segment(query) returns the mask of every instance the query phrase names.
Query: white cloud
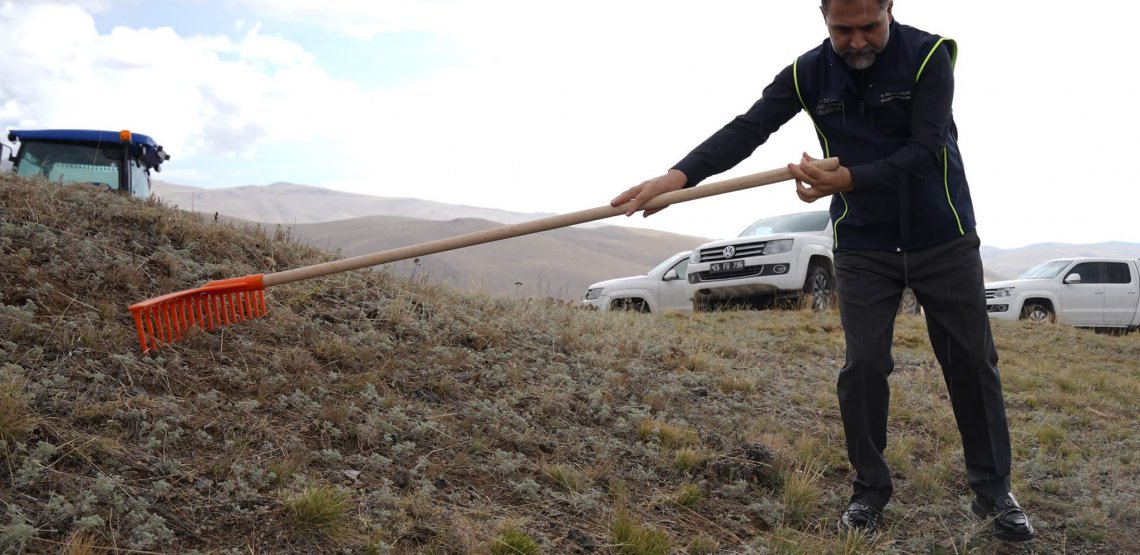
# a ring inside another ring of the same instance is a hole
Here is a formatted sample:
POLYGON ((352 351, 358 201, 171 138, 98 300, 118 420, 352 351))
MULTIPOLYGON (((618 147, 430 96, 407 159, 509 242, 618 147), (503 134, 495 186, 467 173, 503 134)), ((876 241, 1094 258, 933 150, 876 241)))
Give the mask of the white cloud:
MULTIPOLYGON (((360 163, 358 188, 378 195, 410 194, 465 204, 487 204, 522 211, 568 211, 604 204, 620 189, 667 168, 704 137, 750 104, 781 66, 740 72, 740 67, 750 63, 758 31, 768 33, 773 40, 795 45, 781 61, 821 40, 816 34, 802 33, 817 26, 812 14, 777 25, 764 20, 754 2, 733 2, 695 8, 674 1, 670 10, 649 2, 610 3, 584 2, 556 9, 535 3, 491 2, 463 28, 443 22, 436 26, 460 42, 466 63, 397 89, 379 92, 364 118, 376 127, 371 140, 358 142, 350 158, 360 163), (384 181, 367 179, 379 173, 384 181)), ((819 150, 809 129, 794 126, 765 149, 773 157, 759 157, 745 165, 753 172, 797 158, 803 148, 819 150)), ((736 206, 738 223, 724 227, 734 233, 763 211, 759 207, 744 216, 736 206)), ((678 207, 650 221, 672 227, 671 216, 678 207)), ((447 4, 464 13, 476 11, 474 2, 447 4)), ((804 210, 793 197, 778 200, 787 209, 804 210)), ((689 227, 689 233, 710 233, 704 224, 689 227)))
POLYGON ((8 34, 9 50, 0 59, 0 73, 9 76, 0 87, 0 123, 12 127, 51 127, 130 128, 154 135, 181 160, 192 161, 201 154, 251 157, 259 143, 295 139, 297 126, 329 121, 318 98, 333 99, 335 103, 359 103, 359 89, 350 83, 335 81, 316 65, 312 55, 290 40, 261 34, 259 25, 251 26, 237 42, 223 36, 181 37, 173 28, 139 29, 116 27, 106 34, 99 34, 88 10, 80 4, 8 3, 0 11, 0 23, 8 34))

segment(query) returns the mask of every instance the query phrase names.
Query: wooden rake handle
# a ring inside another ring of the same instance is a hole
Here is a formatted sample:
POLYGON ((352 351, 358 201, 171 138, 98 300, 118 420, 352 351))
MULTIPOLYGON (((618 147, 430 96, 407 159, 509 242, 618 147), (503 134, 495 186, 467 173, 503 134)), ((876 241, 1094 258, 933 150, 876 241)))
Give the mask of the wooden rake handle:
MULTIPOLYGON (((618 207, 607 205, 600 207, 518 223, 427 242, 264 275, 261 283, 266 287, 418 257, 584 223, 624 214, 626 204, 618 207)), ((658 195, 642 206, 641 210, 652 210, 683 202, 789 180, 795 178, 787 168, 781 168, 658 195)), ((829 158, 812 162, 815 166, 825 170, 835 170, 839 165, 839 158, 829 158)))

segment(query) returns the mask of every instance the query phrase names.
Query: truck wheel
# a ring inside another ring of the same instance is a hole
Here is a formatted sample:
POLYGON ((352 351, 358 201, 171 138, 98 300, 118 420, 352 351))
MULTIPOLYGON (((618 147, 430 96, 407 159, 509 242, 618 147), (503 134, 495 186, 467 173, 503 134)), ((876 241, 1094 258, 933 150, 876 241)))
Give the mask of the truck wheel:
POLYGON ((624 310, 642 313, 646 313, 650 312, 648 304, 642 298, 623 298, 613 300, 611 304, 611 310, 618 311, 624 310))
POLYGON ((834 284, 830 274, 826 269, 820 266, 811 266, 808 271, 804 286, 801 295, 801 300, 806 301, 810 300, 812 310, 817 312, 829 309, 832 305, 832 300, 834 288, 834 284))
POLYGON ((693 313, 710 312, 713 308, 710 302, 703 297, 700 292, 695 292, 692 298, 693 313))
POLYGON ((1055 315, 1049 307, 1041 303, 1035 302, 1030 302, 1025 305, 1022 310, 1020 315, 1020 319, 1036 322, 1055 322, 1055 315))
POLYGON ((921 314, 921 307, 913 291, 909 287, 904 289, 900 303, 899 314, 916 315, 921 314))

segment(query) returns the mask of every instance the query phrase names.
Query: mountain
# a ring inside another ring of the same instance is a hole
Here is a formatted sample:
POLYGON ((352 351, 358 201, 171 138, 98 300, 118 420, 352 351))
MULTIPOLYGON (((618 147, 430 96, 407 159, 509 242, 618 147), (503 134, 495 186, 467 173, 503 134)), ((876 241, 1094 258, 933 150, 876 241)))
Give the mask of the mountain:
MULTIPOLYGON (((369 196, 289 183, 217 189, 206 189, 155 181, 154 193, 166 203, 188 210, 258 222, 287 225, 301 242, 353 256, 550 216, 544 213, 522 213, 407 198, 369 196)), ((457 287, 496 295, 577 298, 587 285, 601 280, 643 273, 668 255, 697 246, 707 239, 648 230, 595 224, 563 229, 425 257, 417 264, 410 261, 392 264, 398 273, 441 281, 457 287)), ((1013 279, 1035 264, 1048 259, 1077 256, 1102 256, 1140 258, 1140 243, 1110 242, 1095 244, 1046 243, 1011 249, 982 246, 981 252, 987 280, 1013 279)))
POLYGON ((248 186, 208 189, 155 181, 153 185, 153 193, 167 203, 187 210, 209 214, 218 213, 246 220, 258 222, 297 224, 345 220, 359 217, 382 215, 441 221, 463 218, 476 218, 511 224, 552 215, 544 213, 522 213, 486 208, 449 204, 412 198, 375 196, 343 192, 317 187, 281 182, 263 186, 248 186))
MULTIPOLYGON (((708 239, 647 230, 612 226, 593 228, 563 228, 455 250, 391 264, 392 271, 407 276, 417 275, 435 282, 447 283, 462 290, 477 291, 499 296, 547 297, 563 299, 579 299, 588 285, 601 280, 644 273, 671 254, 693 248, 708 239)), ((301 242, 329 250, 339 249, 343 256, 353 256, 467 234, 500 226, 497 222, 473 218, 464 218, 441 222, 394 216, 371 216, 333 222, 295 225, 289 228, 301 242)))
MULTIPOLYGON (((541 213, 520 213, 405 198, 374 197, 287 183, 219 189, 204 189, 158 182, 153 191, 166 204, 232 220, 284 226, 296 240, 349 257, 441 239, 549 216, 541 213)), ((588 285, 602 280, 644 273, 662 260, 678 252, 693 248, 709 239, 644 229, 603 225, 564 228, 437 254, 387 265, 396 273, 448 284, 466 291, 477 291, 497 296, 550 297, 568 300, 580 298, 588 285)))

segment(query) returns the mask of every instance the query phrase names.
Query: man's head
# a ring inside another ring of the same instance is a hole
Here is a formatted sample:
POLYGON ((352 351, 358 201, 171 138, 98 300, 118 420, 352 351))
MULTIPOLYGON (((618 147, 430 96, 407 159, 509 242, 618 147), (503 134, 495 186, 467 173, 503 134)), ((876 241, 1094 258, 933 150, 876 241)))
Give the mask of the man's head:
POLYGON ((889 28, 892 16, 893 0, 821 0, 821 8, 834 50, 841 56, 849 67, 859 70, 865 69, 873 65, 877 55, 886 48, 890 37, 889 28))

